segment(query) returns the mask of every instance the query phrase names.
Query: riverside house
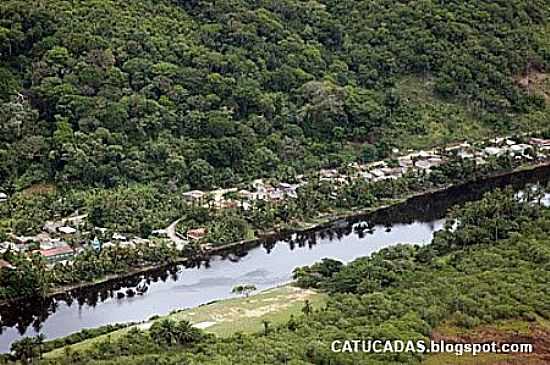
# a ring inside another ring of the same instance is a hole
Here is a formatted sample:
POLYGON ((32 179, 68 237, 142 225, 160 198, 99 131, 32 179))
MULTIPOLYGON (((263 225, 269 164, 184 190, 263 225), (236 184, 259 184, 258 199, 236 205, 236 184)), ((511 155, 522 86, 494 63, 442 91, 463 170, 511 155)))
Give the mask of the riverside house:
POLYGON ((205 228, 197 228, 195 229, 189 229, 187 232, 187 239, 190 241, 197 241, 202 239, 206 237, 207 231, 207 229, 205 228))
POLYGON ((69 260, 73 258, 75 254, 74 250, 68 245, 63 245, 48 249, 44 249, 39 251, 42 256, 46 259, 48 263, 52 264, 57 262, 69 260))
POLYGON ((5 270, 3 269, 10 270, 15 269, 15 267, 8 262, 4 260, 0 259, 0 270, 5 270))
POLYGON ((198 190, 193 190, 183 193, 182 195, 187 201, 196 202, 197 202, 203 199, 206 193, 202 191, 198 190))

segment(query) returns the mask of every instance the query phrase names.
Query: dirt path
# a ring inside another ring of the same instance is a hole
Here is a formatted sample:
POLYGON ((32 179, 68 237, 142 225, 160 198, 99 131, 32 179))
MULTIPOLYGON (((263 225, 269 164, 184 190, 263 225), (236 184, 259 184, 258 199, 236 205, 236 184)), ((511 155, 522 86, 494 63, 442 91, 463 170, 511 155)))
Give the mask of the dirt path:
POLYGON ((165 230, 168 237, 171 241, 175 243, 178 249, 182 249, 188 242, 188 241, 181 238, 179 234, 177 232, 177 226, 181 219, 178 219, 169 225, 165 230))

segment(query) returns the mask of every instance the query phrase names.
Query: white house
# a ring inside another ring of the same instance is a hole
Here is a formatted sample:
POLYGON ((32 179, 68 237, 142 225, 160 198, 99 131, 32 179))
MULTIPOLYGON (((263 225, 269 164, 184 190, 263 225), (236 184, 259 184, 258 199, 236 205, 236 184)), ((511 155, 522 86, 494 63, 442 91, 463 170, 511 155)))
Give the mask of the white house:
POLYGON ((57 229, 60 233, 68 235, 73 234, 74 234, 78 231, 76 229, 68 226, 62 226, 64 227, 60 227, 57 229))
POLYGON ((510 150, 514 153, 519 154, 524 154, 533 147, 527 144, 517 144, 515 145, 510 146, 510 150))
POLYGON ((198 190, 191 190, 193 191, 189 191, 182 194, 185 199, 190 201, 194 201, 199 200, 203 198, 205 194, 205 192, 198 190))
POLYGON ((485 154, 489 156, 499 156, 505 153, 505 149, 496 147, 486 147, 484 150, 485 154))

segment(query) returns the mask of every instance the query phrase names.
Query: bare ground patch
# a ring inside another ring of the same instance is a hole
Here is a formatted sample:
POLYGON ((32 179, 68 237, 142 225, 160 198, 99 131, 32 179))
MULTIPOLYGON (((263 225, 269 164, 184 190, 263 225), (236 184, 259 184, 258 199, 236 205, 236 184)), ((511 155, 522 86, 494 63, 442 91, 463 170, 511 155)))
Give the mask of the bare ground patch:
MULTIPOLYGON (((512 365, 527 364, 550 364, 550 326, 534 322, 526 324, 525 328, 509 328, 491 325, 481 326, 467 332, 447 333, 445 330, 441 331, 437 329, 432 332, 431 340, 460 343, 489 343, 494 342, 502 344, 505 343, 529 343, 533 345, 533 353, 527 354, 523 353, 501 354, 491 359, 483 359, 484 355, 479 355, 476 357, 470 357, 472 361, 460 362, 471 364, 512 365)), ((440 355, 434 355, 435 358, 440 355)))
POLYGON ((525 75, 519 76, 515 78, 516 83, 523 89, 530 93, 534 93, 542 95, 548 103, 550 100, 550 74, 543 72, 537 71, 533 71, 525 75))

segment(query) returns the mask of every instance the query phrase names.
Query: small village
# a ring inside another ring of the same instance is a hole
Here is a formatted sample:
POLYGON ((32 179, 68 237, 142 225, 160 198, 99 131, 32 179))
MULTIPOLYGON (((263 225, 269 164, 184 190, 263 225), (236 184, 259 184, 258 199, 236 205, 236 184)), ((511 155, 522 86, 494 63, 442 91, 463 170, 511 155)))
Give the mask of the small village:
MULTIPOLYGON (((398 179, 408 172, 415 171, 427 174, 435 167, 444 164, 452 158, 456 158, 475 161, 477 165, 487 164, 489 159, 507 155, 517 161, 535 163, 546 161, 550 158, 550 139, 531 138, 521 144, 510 138, 496 138, 491 140, 477 143, 464 142, 447 147, 420 151, 408 151, 404 154, 394 148, 393 152, 394 158, 365 164, 353 163, 344 171, 335 169, 323 169, 311 176, 327 182, 337 189, 357 179, 373 182, 398 179)), ((202 242, 208 231, 205 227, 189 228, 185 235, 180 235, 175 228, 177 221, 166 228, 160 228, 152 231, 151 237, 146 238, 126 235, 122 232, 109 232, 106 228, 90 227, 86 220, 87 215, 76 212, 73 216, 58 220, 45 222, 41 233, 30 237, 12 235, 4 242, 0 242, 0 254, 10 252, 35 252, 43 256, 50 266, 59 263, 66 263, 85 250, 91 248, 97 252, 106 247, 135 247, 141 244, 152 244, 156 242, 172 242, 179 251, 190 241, 202 242), (102 242, 97 236, 98 232, 104 237, 111 238, 102 242)), ((284 182, 270 183, 260 179, 238 187, 208 191, 194 190, 183 193, 183 197, 189 204, 207 207, 211 209, 240 208, 244 210, 251 209, 257 201, 279 202, 296 198, 298 189, 306 184, 311 177, 302 175, 296 176, 295 183, 284 182)), ((0 259, 0 269, 13 269, 12 264, 0 259)), ((10 197, 4 193, 0 193, 0 204, 7 202, 10 197)))

